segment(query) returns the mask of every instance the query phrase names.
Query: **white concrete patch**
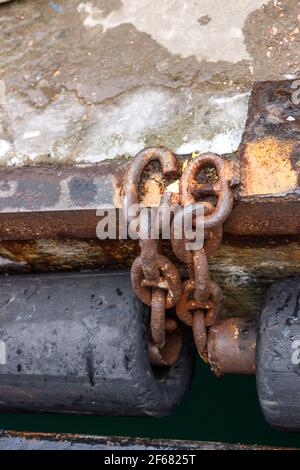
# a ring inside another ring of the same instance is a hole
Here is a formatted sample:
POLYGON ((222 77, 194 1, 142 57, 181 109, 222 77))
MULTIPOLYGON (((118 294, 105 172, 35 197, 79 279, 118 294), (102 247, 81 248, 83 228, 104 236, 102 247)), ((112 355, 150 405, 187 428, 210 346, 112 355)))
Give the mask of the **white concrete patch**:
POLYGON ((87 15, 84 21, 84 25, 87 27, 94 27, 100 24, 99 21, 101 22, 103 10, 102 10, 95 6, 90 2, 86 2, 88 3, 82 3, 78 5, 77 10, 80 14, 82 12, 87 13, 87 15))
POLYGON ((8 166, 22 166, 23 163, 22 158, 15 156, 10 158, 9 159, 7 163, 8 166))
POLYGON ((96 106, 91 112, 91 118, 93 125, 88 128, 86 136, 85 143, 82 147, 82 151, 77 158, 77 161, 95 162, 120 155, 134 155, 145 146, 145 136, 150 133, 157 133, 173 119, 175 108, 178 113, 181 102, 173 93, 153 88, 145 88, 129 94, 121 98, 111 105, 104 105, 96 106))
POLYGON ((248 101, 249 93, 244 93, 226 97, 227 96, 212 97, 207 100, 207 105, 204 109, 200 107, 198 118, 194 122, 194 128, 189 130, 194 132, 199 131, 199 137, 194 140, 192 135, 184 137, 187 142, 179 146, 175 151, 180 154, 190 153, 194 151, 205 152, 212 152, 220 154, 230 153, 236 151, 241 141, 247 115, 248 101), (205 116, 206 124, 201 126, 201 122, 206 114, 210 117, 205 116), (210 136, 205 138, 205 135, 210 136))
POLYGON ((227 94, 200 92, 192 89, 182 88, 175 91, 157 87, 143 87, 135 91, 122 95, 109 104, 97 104, 88 108, 80 103, 72 94, 64 93, 44 108, 36 108, 31 105, 20 95, 7 95, 5 110, 5 114, 10 116, 10 127, 11 143, 0 137, 0 162, 16 166, 40 161, 52 163, 61 162, 93 163, 122 155, 133 156, 147 145, 164 145, 179 153, 189 153, 195 150, 202 151, 211 151, 222 154, 236 150, 240 142, 247 114, 248 93, 234 93, 230 90, 227 94))
POLYGON ((244 38, 242 30, 246 19, 250 13, 266 4, 268 0, 244 0, 240 2, 233 0, 202 0, 194 3, 188 0, 166 0, 154 2, 147 0, 123 0, 122 7, 111 12, 108 16, 104 17, 100 8, 96 6, 96 2, 81 2, 76 9, 80 13, 85 13, 84 25, 89 28, 101 25, 104 32, 110 29, 126 23, 134 25, 136 29, 149 35, 173 54, 178 54, 182 57, 196 56, 199 61, 204 60, 213 62, 223 60, 235 63, 242 60, 250 59, 244 43, 244 38), (208 24, 201 24, 201 18, 208 17, 208 24))
POLYGON ((5 141, 0 141, 0 158, 4 163, 7 159, 7 165, 20 165, 49 155, 51 158, 50 162, 59 161, 69 157, 71 152, 70 148, 74 143, 74 133, 76 133, 76 123, 79 121, 78 127, 80 131, 82 125, 81 119, 86 109, 76 100, 74 100, 72 96, 62 93, 58 98, 43 109, 36 108, 32 106, 20 95, 7 95, 6 100, 5 113, 10 116, 10 133, 13 137, 11 146, 5 141))
POLYGON ((90 120, 94 123, 88 128, 76 161, 92 163, 125 154, 132 156, 147 145, 159 144, 168 146, 179 153, 189 153, 194 150, 205 151, 212 151, 220 154, 235 151, 240 143, 247 114, 248 93, 229 96, 218 95, 213 97, 184 89, 173 92, 158 88, 142 88, 117 100, 114 104, 95 106, 91 112, 90 120))
POLYGON ((195 151, 203 153, 206 152, 211 152, 219 154, 230 153, 236 150, 240 142, 241 133, 237 131, 230 130, 226 133, 221 133, 217 135, 211 140, 200 139, 198 140, 189 142, 182 145, 176 150, 177 153, 182 154, 186 154, 191 153, 195 151))
POLYGON ((292 74, 286 73, 288 74, 284 74, 284 78, 289 80, 297 78, 297 75, 296 74, 292 74))

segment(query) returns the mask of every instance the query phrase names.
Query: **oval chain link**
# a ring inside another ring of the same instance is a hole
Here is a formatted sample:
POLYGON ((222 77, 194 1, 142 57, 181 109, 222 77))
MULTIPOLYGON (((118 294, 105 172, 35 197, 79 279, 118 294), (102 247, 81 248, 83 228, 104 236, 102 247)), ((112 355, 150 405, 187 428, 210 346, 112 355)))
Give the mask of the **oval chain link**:
MULTIPOLYGON (((131 269, 131 279, 134 292, 141 301, 151 307, 149 353, 152 362, 171 363, 176 361, 181 348, 181 337, 177 327, 176 334, 168 334, 167 328, 168 322, 165 316, 165 310, 175 307, 181 293, 181 280, 177 269, 172 262, 159 253, 159 240, 151 238, 151 219, 147 211, 141 211, 137 225, 139 229, 139 242, 141 251, 140 255, 134 262, 131 269)), ((177 158, 169 149, 161 147, 150 147, 142 151, 135 156, 125 177, 123 206, 128 222, 132 222, 135 216, 130 216, 130 207, 135 204, 139 204, 139 185, 143 171, 150 162, 156 160, 160 161, 163 177, 173 177, 179 174, 177 158)), ((161 199, 156 218, 154 222, 157 226, 159 234, 161 234, 161 227, 164 211, 169 207, 170 199, 170 194, 164 193, 161 199)))

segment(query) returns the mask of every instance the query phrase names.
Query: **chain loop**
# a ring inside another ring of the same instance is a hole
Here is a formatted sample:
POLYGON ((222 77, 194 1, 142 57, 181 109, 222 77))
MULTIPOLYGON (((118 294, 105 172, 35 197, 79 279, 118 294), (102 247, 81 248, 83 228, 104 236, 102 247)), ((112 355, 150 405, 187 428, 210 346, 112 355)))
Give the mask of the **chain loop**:
POLYGON ((181 297, 176 307, 177 316, 182 321, 192 327, 195 344, 199 353, 203 360, 207 361, 207 329, 214 324, 220 313, 222 301, 222 292, 218 285, 210 279, 208 264, 208 257, 214 254, 220 245, 222 238, 222 224, 231 211, 233 203, 233 195, 231 191, 229 182, 226 176, 224 162, 220 157, 214 154, 203 154, 192 160, 185 169, 180 181, 180 190, 182 210, 192 211, 193 221, 197 225, 197 210, 195 206, 196 200, 195 195, 198 185, 197 176, 200 171, 211 165, 216 169, 218 180, 210 189, 217 198, 216 207, 207 201, 203 201, 204 211, 204 244, 202 249, 192 251, 186 250, 186 240, 176 240, 174 236, 174 228, 183 214, 176 215, 173 222, 171 233, 171 240, 173 251, 180 260, 187 263, 189 268, 190 279, 183 284, 181 297))
MULTIPOLYGON (((151 239, 151 218, 147 210, 141 211, 137 219, 129 214, 130 206, 140 203, 138 193, 140 180, 144 169, 152 160, 157 160, 161 163, 162 172, 165 177, 176 176, 178 172, 178 165, 176 157, 170 150, 162 147, 150 147, 138 153, 130 166, 125 178, 123 209, 129 223, 134 221, 139 229, 139 242, 141 250, 141 254, 133 263, 131 271, 132 286, 135 293, 140 300, 147 305, 151 306, 151 314, 150 325, 152 350, 162 350, 166 347, 165 310, 174 307, 181 293, 181 282, 179 274, 175 266, 165 257, 159 254, 159 239, 151 239)), ((172 194, 164 192, 154 222, 155 233, 161 235, 165 212, 169 207, 172 201, 172 194)))
POLYGON ((159 348, 154 344, 150 333, 149 337, 148 348, 150 361, 152 365, 165 366, 170 366, 176 363, 179 357, 182 346, 182 338, 181 331, 177 322, 177 321, 172 318, 167 318, 165 322, 165 333, 166 337, 165 344, 163 348, 159 348))
POLYGON ((208 327, 212 325, 217 319, 221 309, 222 301, 222 292, 218 285, 213 281, 210 282, 210 289, 208 299, 204 301, 198 300, 195 297, 195 281, 189 279, 182 284, 182 293, 176 307, 176 312, 179 319, 188 326, 193 327, 193 312, 196 310, 206 311, 205 325, 208 327))
POLYGON ((182 206, 186 206, 195 203, 195 197, 193 193, 198 184, 196 179, 197 175, 201 170, 210 165, 216 169, 218 176, 218 182, 212 186, 213 191, 218 197, 217 205, 213 213, 204 218, 204 229, 211 229, 221 225, 226 219, 232 210, 233 202, 233 194, 230 188, 230 184, 226 174, 224 160, 217 155, 212 153, 209 153, 200 155, 191 161, 186 167, 183 173, 180 181, 181 201, 182 206))
POLYGON ((142 266, 142 261, 141 257, 136 258, 131 269, 131 275, 132 287, 135 293, 140 300, 147 305, 151 307, 152 292, 152 288, 157 288, 165 290, 167 292, 166 296, 165 305, 166 309, 174 307, 180 296, 181 292, 181 280, 177 269, 173 263, 169 259, 162 255, 158 255, 157 260, 157 266, 161 276, 156 280, 149 280, 145 278, 142 266))
POLYGON ((178 163, 176 157, 173 152, 163 147, 148 147, 137 154, 134 158, 125 176, 123 190, 123 209, 128 221, 131 222, 134 218, 134 216, 130 216, 129 211, 130 207, 139 203, 139 197, 138 193, 141 176, 145 168, 151 161, 158 160, 160 163, 164 177, 174 177, 179 174, 178 163))
MULTIPOLYGON (((183 235, 183 237, 179 239, 175 239, 175 227, 179 225, 182 227, 183 223, 183 219, 184 211, 187 211, 189 206, 185 207, 176 213, 172 222, 170 236, 171 234, 171 242, 174 253, 179 260, 187 264, 191 263, 192 259, 192 252, 186 249, 186 240, 183 235)), ((220 245, 222 240, 223 230, 221 225, 219 225, 210 230, 204 230, 204 248, 206 253, 208 257, 214 254, 214 252, 218 249, 220 245)), ((204 218, 208 215, 212 214, 215 208, 209 201, 205 201, 201 203, 204 208, 204 218)), ((194 210, 193 224, 197 225, 197 209, 196 212, 194 210)))

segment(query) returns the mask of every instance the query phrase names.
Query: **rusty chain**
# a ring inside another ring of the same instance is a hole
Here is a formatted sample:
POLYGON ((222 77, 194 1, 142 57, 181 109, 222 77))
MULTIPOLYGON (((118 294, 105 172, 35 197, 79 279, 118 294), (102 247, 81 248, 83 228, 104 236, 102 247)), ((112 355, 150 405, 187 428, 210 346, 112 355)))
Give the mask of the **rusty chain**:
MULTIPOLYGON (((165 310, 176 306, 177 318, 193 329, 194 342, 200 355, 206 362, 207 358, 207 331, 216 321, 220 313, 222 302, 222 290, 210 277, 208 266, 208 258, 215 253, 222 241, 222 225, 232 210, 233 196, 225 169, 225 163, 219 156, 211 153, 201 155, 191 160, 184 170, 180 179, 179 192, 180 211, 176 213, 171 224, 171 244, 177 258, 188 265, 189 279, 182 284, 178 270, 173 263, 159 252, 159 240, 151 239, 149 218, 145 212, 140 213, 137 220, 128 213, 131 205, 139 203, 139 185, 143 171, 150 161, 156 160, 160 162, 164 178, 178 176, 179 172, 176 156, 169 150, 162 147, 151 147, 145 149, 136 155, 125 177, 123 206, 128 222, 134 221, 139 232, 140 256, 135 259, 131 269, 131 279, 134 292, 143 303, 151 307, 149 347, 149 354, 152 364, 170 365, 176 362, 180 352, 182 339, 175 319, 165 317, 165 310), (187 250, 185 238, 176 239, 174 235, 174 227, 182 222, 183 211, 190 211, 195 226, 198 218, 196 200, 207 193, 213 194, 217 200, 216 205, 206 199, 202 199, 201 203, 204 210, 204 245, 200 250, 187 250), (217 175, 217 181, 207 187, 200 185, 197 176, 209 166, 213 167, 217 175)), ((164 211, 179 197, 165 191, 162 195, 155 222, 160 235, 164 211)))
MULTIPOLYGON (((181 347, 181 337, 175 319, 170 330, 170 322, 165 316, 165 309, 174 308, 181 294, 181 281, 179 273, 174 264, 167 258, 159 253, 159 240, 150 238, 151 226, 147 212, 142 211, 135 222, 139 232, 140 256, 135 259, 131 269, 131 278, 133 290, 139 299, 145 304, 151 307, 149 350, 151 362, 155 364, 170 365, 178 359, 181 347)), ((151 161, 156 160, 160 162, 164 177, 173 177, 179 174, 177 159, 171 151, 162 147, 150 147, 137 154, 129 168, 125 178, 123 207, 128 221, 134 223, 134 216, 130 216, 130 207, 139 203, 138 193, 141 176, 145 168, 151 161)), ((154 223, 157 227, 160 235, 161 229, 161 223, 164 211, 169 205, 171 195, 165 193, 161 200, 154 223)))
MULTIPOLYGON (((199 156, 191 161, 183 172, 180 182, 180 193, 182 209, 194 210, 199 184, 197 176, 210 165, 215 169, 218 178, 216 183, 212 184, 210 188, 210 193, 214 194, 217 198, 216 206, 207 201, 201 201, 204 208, 204 245, 200 250, 189 251, 186 247, 186 239, 177 240, 172 235, 171 240, 174 253, 182 261, 188 264, 189 279, 183 283, 181 297, 176 307, 177 316, 185 323, 193 328, 194 341, 198 351, 203 360, 207 362, 207 329, 215 323, 220 313, 222 304, 222 292, 219 286, 211 280, 208 267, 208 257, 214 254, 222 242, 222 225, 232 210, 233 202, 233 196, 225 170, 224 161, 217 155, 209 153, 199 156)), ((174 226, 178 222, 174 219, 171 233, 174 234, 174 226)), ((196 212, 193 219, 197 220, 196 212)))

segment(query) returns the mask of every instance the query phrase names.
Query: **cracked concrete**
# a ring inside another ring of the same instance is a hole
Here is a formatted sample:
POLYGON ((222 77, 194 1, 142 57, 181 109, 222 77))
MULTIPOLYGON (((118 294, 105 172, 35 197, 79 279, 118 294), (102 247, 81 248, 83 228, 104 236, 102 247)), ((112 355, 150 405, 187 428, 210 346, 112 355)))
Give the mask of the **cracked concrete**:
POLYGON ((160 144, 181 152, 212 150, 221 153, 234 151, 239 144, 246 116, 248 94, 254 81, 262 80, 300 77, 299 58, 300 1, 292 0, 245 0, 238 2, 231 0, 201 0, 190 2, 183 0, 165 0, 156 4, 134 0, 104 0, 85 2, 74 0, 60 0, 50 3, 46 0, 16 0, 0 6, 0 165, 70 162, 89 163, 125 155, 133 155, 145 145, 160 144))

